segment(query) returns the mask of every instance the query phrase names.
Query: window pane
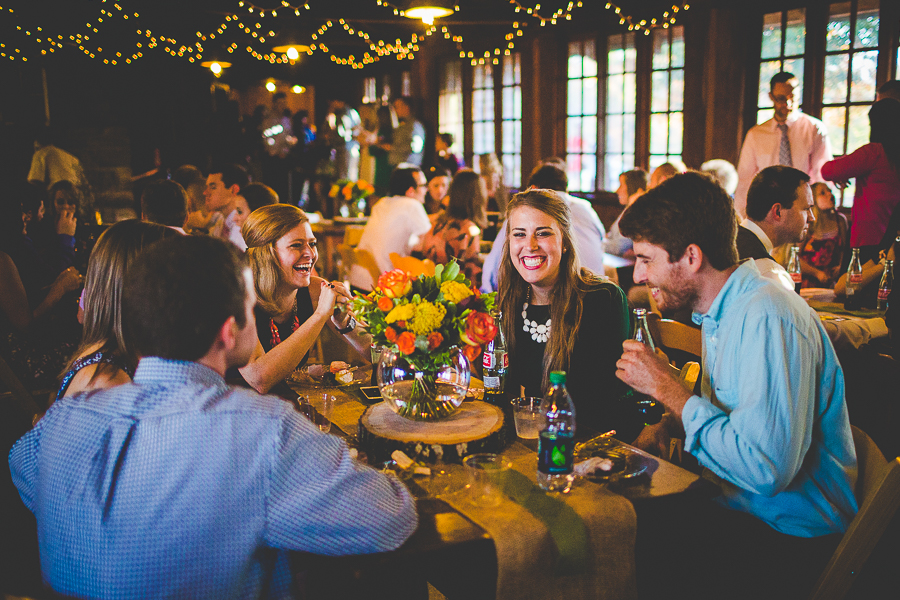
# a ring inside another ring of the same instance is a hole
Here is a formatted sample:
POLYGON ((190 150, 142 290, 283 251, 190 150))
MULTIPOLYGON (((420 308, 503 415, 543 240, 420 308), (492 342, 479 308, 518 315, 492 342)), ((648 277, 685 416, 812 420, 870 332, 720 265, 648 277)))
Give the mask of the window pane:
POLYGON ((586 155, 582 157, 581 185, 579 191, 592 191, 595 189, 596 175, 596 162, 594 156, 586 155))
POLYGON ((668 110, 668 102, 669 88, 668 90, 669 75, 669 71, 657 71, 652 73, 651 111, 659 112, 668 110))
POLYGON ((845 102, 847 98, 847 75, 849 58, 847 54, 826 56, 825 61, 825 78, 823 98, 823 102, 827 104, 845 102))
POLYGON ((771 109, 766 109, 758 110, 757 123, 758 124, 762 123, 769 120, 774 117, 774 108, 769 108, 771 109))
POLYGON ((583 118, 582 141, 582 151, 588 153, 596 153, 597 149, 597 120, 596 116, 587 116, 583 118))
POLYGON ((570 79, 568 82, 567 105, 567 115, 579 115, 582 111, 582 80, 578 79, 570 79))
POLYGON ((568 78, 578 78, 582 76, 582 60, 580 52, 580 43, 570 43, 569 46, 568 71, 568 78))
POLYGON ((684 71, 679 69, 671 72, 670 93, 670 110, 680 111, 683 107, 684 81, 684 71))
POLYGON ((622 143, 623 137, 623 124, 624 118, 620 115, 609 115, 606 120, 606 151, 610 153, 619 153, 623 152, 623 147, 622 143))
POLYGON ((667 161, 667 157, 664 155, 651 155, 649 159, 649 169, 651 173, 655 169, 667 161))
POLYGON ((778 58, 781 54, 781 48, 782 32, 781 28, 782 12, 775 12, 764 15, 764 21, 762 35, 762 41, 761 58, 765 59, 778 58))
POLYGON ((624 112, 629 113, 635 113, 636 92, 635 73, 629 73, 624 76, 624 112))
POLYGON ((825 107, 822 111, 822 120, 826 127, 833 149, 836 154, 842 154, 844 146, 845 107, 825 107))
POLYGON ((618 188, 619 182, 618 178, 620 174, 628 170, 625 166, 623 155, 617 154, 607 154, 604 163, 605 178, 604 189, 608 191, 614 191, 618 188))
POLYGON ((847 141, 846 153, 850 153, 869 142, 870 134, 870 127, 868 117, 870 106, 851 106, 849 109, 849 123, 847 141))
POLYGON ((609 49, 607 57, 607 75, 622 74, 625 70, 625 51, 621 46, 621 36, 616 35, 609 38, 609 49))
POLYGON ((876 82, 876 74, 878 55, 878 50, 855 53, 852 58, 852 75, 850 100, 854 102, 863 101, 874 102, 877 87, 876 82))
POLYGON ((582 126, 580 117, 569 117, 567 120, 567 152, 581 152, 581 130, 582 126))
POLYGON ((625 75, 613 75, 608 78, 607 89, 607 104, 606 109, 608 113, 620 113, 624 112, 624 101, 623 94, 625 87, 625 75))
POLYGON ((625 154, 634 154, 635 150, 634 138, 635 132, 635 114, 626 114, 624 117, 622 128, 623 126, 623 150, 625 154))
POLYGON ((653 48, 652 69, 666 69, 669 65, 669 51, 668 30, 664 29, 655 29, 653 32, 653 48))
POLYGON ((596 115, 598 103, 597 100, 597 93, 598 79, 595 77, 583 80, 583 114, 590 115, 596 115))
POLYGON ((580 188, 581 158, 581 154, 573 154, 569 153, 566 158, 568 179, 570 183, 570 189, 573 191, 585 191, 580 188))
POLYGON ((685 55, 684 47, 683 28, 681 26, 672 28, 672 40, 671 67, 674 68, 680 68, 684 67, 685 55))
POLYGON ((583 77, 596 77, 598 72, 595 48, 595 44, 592 40, 584 43, 582 74, 583 77))
POLYGON ((854 48, 873 48, 878 46, 879 16, 879 4, 878 0, 859 0, 857 7, 858 12, 857 15, 854 48))
POLYGON ((667 150, 668 118, 666 114, 651 114, 650 133, 650 154, 665 154, 667 150))
POLYGON ((788 10, 787 21, 787 33, 785 39, 785 56, 797 55, 801 55, 805 53, 805 37, 806 33, 805 22, 805 9, 788 10))
POLYGON ((826 28, 826 51, 833 51, 846 50, 850 48, 850 2, 831 4, 829 21, 826 28))
POLYGON ((683 129, 683 114, 680 112, 676 112, 669 115, 669 136, 668 153, 680 155, 682 151, 683 129))
POLYGON ((514 122, 512 121, 504 121, 502 124, 502 146, 504 150, 514 150, 515 139, 514 122))
POLYGON ((761 63, 760 67, 758 107, 772 107, 773 104, 769 96, 770 88, 770 80, 776 74, 781 71, 781 61, 769 61, 761 63))
POLYGON ((514 109, 513 113, 516 120, 521 120, 522 116, 522 104, 521 87, 514 87, 513 103, 514 101, 514 109))

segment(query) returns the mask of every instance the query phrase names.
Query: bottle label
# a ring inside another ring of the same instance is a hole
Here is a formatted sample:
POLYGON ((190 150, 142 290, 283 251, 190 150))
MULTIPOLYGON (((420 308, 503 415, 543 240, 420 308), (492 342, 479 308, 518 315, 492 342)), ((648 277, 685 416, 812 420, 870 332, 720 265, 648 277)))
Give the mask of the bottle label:
POLYGON ((862 274, 860 273, 854 273, 856 274, 851 274, 848 276, 848 280, 850 284, 861 284, 862 282, 862 274))
POLYGON ((484 376, 484 386, 486 390, 496 390, 500 389, 501 381, 500 377, 484 376))
POLYGON ((483 368, 489 369, 504 368, 508 368, 508 352, 497 353, 490 351, 483 352, 483 368))
POLYGON ((879 289, 878 292, 878 300, 882 301, 886 301, 891 291, 890 289, 879 289))
POLYGON ((547 431, 542 431, 539 438, 538 457, 538 471, 545 474, 568 474, 573 471, 574 441, 572 434, 554 434, 547 431))
POLYGON ((803 280, 802 279, 801 273, 797 272, 794 272, 790 274, 792 279, 794 283, 799 283, 803 280))

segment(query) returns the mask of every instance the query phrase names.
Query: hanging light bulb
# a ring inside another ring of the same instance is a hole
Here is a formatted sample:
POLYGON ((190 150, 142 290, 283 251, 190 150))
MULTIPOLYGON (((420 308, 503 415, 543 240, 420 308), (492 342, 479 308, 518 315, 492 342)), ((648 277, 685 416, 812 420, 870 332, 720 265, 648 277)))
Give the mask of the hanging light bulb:
POLYGON ((427 25, 433 25, 434 19, 452 15, 454 11, 452 3, 445 0, 411 0, 409 6, 404 12, 404 16, 409 18, 420 19, 427 25))

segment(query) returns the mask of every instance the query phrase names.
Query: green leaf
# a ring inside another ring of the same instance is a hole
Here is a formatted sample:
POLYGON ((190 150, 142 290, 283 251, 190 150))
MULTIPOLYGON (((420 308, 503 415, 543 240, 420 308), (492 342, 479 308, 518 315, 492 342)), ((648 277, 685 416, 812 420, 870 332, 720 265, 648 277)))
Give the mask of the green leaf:
POLYGON ((435 277, 438 281, 442 281, 442 276, 444 269, 444 265, 442 264, 438 264, 435 268, 435 277))
POLYGON ((441 281, 454 281, 460 272, 459 265, 454 258, 447 266, 445 275, 441 281))

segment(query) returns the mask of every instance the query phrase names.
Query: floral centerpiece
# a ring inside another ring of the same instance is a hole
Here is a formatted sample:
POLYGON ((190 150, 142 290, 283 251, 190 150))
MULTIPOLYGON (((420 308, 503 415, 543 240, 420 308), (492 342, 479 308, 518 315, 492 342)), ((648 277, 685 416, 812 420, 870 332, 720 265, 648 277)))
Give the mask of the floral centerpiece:
POLYGON ((329 197, 342 201, 338 212, 344 217, 359 217, 364 216, 366 208, 366 198, 375 192, 373 185, 361 179, 355 182, 347 179, 342 179, 333 184, 329 192, 329 197))
POLYGON ((379 370, 382 395, 401 416, 418 420, 435 420, 451 415, 463 400, 468 384, 468 362, 481 357, 482 345, 492 340, 498 331, 490 312, 494 305, 496 293, 482 294, 464 276, 455 260, 446 265, 437 265, 434 276, 420 275, 415 278, 398 269, 383 273, 372 292, 365 296, 359 295, 353 300, 353 309, 376 344, 386 347, 379 370), (458 403, 449 389, 462 387, 458 379, 446 373, 447 367, 464 356, 465 385, 458 403), (394 385, 395 371, 407 365, 413 375, 402 385, 394 385))

